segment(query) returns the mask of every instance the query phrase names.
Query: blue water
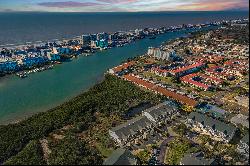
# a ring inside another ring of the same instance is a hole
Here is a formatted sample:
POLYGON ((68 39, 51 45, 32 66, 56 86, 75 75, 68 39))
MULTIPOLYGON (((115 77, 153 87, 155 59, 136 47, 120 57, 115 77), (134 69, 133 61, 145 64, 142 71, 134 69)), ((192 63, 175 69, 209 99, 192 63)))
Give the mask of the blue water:
MULTIPOLYGON (((146 39, 133 44, 122 47, 100 52, 88 57, 80 57, 72 61, 55 67, 55 69, 33 74, 23 80, 14 75, 6 77, 0 79, 0 124, 23 118, 38 112, 47 110, 60 104, 79 94, 95 84, 103 78, 103 74, 108 68, 112 68, 128 58, 138 56, 144 54, 149 46, 158 46, 164 41, 185 35, 184 31, 164 34, 158 37, 154 40, 146 39)), ((27 41, 33 41, 69 37, 83 33, 90 33, 106 31, 107 32, 119 30, 125 30, 146 27, 155 27, 171 25, 176 25, 184 23, 194 23, 226 19, 243 18, 247 17, 247 12, 167 12, 163 13, 101 13, 97 14, 71 13, 0 13, 0 44, 14 43, 18 43, 22 44, 27 41)))
POLYGON ((248 12, 242 11, 223 11, 221 12, 164 12, 120 13, 34 13, 30 12, 22 13, 0 13, 0 45, 9 44, 22 44, 26 42, 43 41, 74 37, 83 33, 110 32, 121 30, 127 30, 139 28, 152 27, 167 26, 192 23, 203 23, 207 21, 219 21, 225 19, 243 18, 248 17, 248 12))
POLYGON ((49 70, 42 72, 29 75, 26 79, 21 79, 14 75, 8 77, 0 80, 0 124, 3 123, 26 117, 37 112, 44 111, 57 105, 77 95, 95 84, 103 78, 103 73, 107 71, 110 68, 116 66, 130 57, 140 56, 146 52, 149 46, 159 46, 162 42, 182 36, 188 35, 183 31, 181 32, 174 32, 161 35, 153 40, 147 39, 122 47, 116 48, 96 53, 91 56, 85 57, 82 56, 69 62, 56 66, 53 70, 49 70))

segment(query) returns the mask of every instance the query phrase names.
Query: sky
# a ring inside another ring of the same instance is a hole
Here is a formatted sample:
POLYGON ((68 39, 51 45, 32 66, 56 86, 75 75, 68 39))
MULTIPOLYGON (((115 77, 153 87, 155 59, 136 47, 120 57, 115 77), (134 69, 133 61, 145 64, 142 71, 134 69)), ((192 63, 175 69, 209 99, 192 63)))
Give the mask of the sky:
POLYGON ((233 10, 249 10, 249 0, 0 0, 0 11, 35 11, 58 12, 129 12, 152 11, 210 11, 233 10))

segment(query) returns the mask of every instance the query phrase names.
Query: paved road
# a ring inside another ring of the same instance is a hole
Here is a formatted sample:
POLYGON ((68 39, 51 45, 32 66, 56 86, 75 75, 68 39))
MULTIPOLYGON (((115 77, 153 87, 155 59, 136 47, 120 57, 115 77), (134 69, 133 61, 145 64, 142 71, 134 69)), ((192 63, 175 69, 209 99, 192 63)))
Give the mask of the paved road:
POLYGON ((160 146, 160 154, 158 158, 160 163, 160 164, 164 164, 164 160, 167 146, 168 143, 174 140, 175 137, 171 136, 169 137, 163 141, 161 145, 160 146))

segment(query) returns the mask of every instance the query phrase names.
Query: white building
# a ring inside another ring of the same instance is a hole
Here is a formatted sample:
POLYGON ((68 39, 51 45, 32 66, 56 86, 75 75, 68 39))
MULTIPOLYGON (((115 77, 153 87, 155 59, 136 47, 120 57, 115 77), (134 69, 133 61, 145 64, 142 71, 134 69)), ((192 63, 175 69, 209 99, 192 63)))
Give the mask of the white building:
POLYGON ((147 54, 148 54, 148 55, 160 60, 169 60, 174 57, 176 56, 175 51, 173 50, 163 51, 159 49, 161 48, 157 48, 149 47, 147 54))

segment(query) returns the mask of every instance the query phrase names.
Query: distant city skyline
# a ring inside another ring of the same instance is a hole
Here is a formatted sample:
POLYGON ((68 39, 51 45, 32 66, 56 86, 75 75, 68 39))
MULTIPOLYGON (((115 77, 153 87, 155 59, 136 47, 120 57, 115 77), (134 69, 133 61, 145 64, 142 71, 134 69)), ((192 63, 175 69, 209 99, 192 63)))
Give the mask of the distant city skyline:
POLYGON ((184 0, 186 1, 180 0, 69 0, 71 1, 63 0, 0 0, 0 11, 32 11, 55 12, 129 12, 152 11, 210 11, 233 10, 249 10, 249 0, 184 0))

